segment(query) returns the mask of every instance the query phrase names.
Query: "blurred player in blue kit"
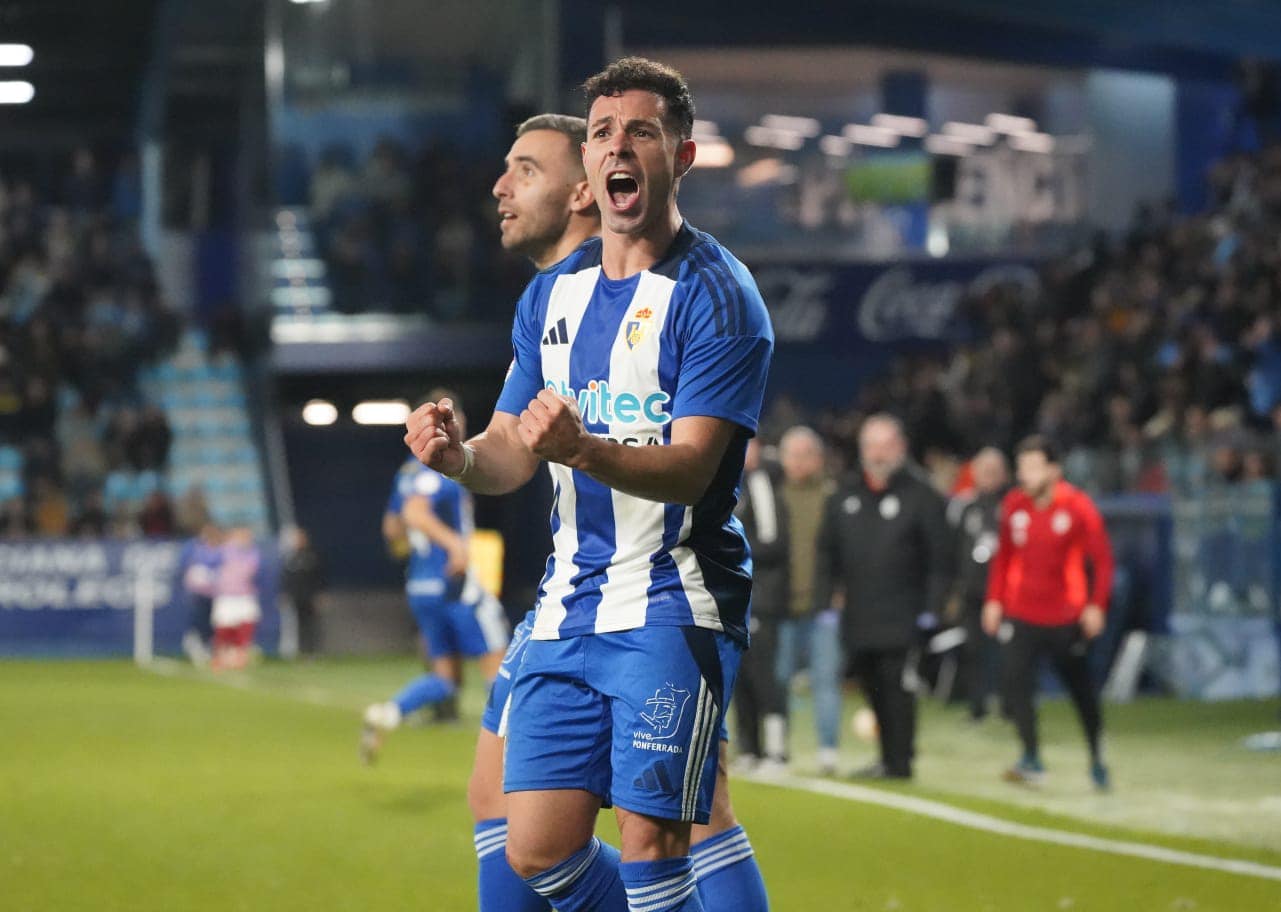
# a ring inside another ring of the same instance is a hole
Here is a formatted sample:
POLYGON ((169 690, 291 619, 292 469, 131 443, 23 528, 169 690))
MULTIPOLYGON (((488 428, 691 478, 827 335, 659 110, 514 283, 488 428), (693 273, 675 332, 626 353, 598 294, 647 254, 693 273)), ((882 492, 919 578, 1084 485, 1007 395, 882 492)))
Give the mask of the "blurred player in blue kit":
MULTIPOLYGON (((473 527, 471 495, 462 485, 411 459, 397 473, 384 518, 384 532, 402 527, 409 546, 406 589, 410 610, 426 643, 432 670, 408 683, 392 700, 373 704, 365 710, 360 743, 361 759, 368 764, 376 760, 387 732, 395 730, 411 712, 452 699, 461 680, 461 659, 476 657, 487 680, 494 681, 508 638, 509 629, 503 607, 494 596, 484 590, 469 568, 469 546, 473 527), (388 520, 388 516, 399 518, 399 525, 388 520)), ((449 394, 441 389, 427 396, 433 402, 449 394)))
MULTIPOLYGON (((675 200, 680 181, 694 164, 693 103, 680 74, 657 63, 628 57, 587 82, 590 111, 583 160, 588 185, 602 212, 602 238, 585 242, 535 277, 519 302, 513 332, 515 358, 489 428, 466 443, 451 401, 427 403, 411 415, 405 440, 420 461, 479 493, 508 493, 527 481, 542 460, 548 463, 554 483, 553 550, 506 714, 507 857, 526 884, 563 912, 585 909, 706 910, 690 853, 692 824, 710 824, 720 751, 715 748, 746 636, 751 562, 741 526, 732 514, 747 439, 754 433, 774 338, 751 274, 717 242, 682 221, 675 200), (622 836, 621 863, 592 835, 596 814, 605 801, 614 805, 622 836)), ((700 843, 708 879, 751 859, 751 848, 739 827, 700 843)), ((710 893, 727 898, 722 908, 763 908, 766 901, 753 860, 756 897, 731 900, 728 880, 710 893)))

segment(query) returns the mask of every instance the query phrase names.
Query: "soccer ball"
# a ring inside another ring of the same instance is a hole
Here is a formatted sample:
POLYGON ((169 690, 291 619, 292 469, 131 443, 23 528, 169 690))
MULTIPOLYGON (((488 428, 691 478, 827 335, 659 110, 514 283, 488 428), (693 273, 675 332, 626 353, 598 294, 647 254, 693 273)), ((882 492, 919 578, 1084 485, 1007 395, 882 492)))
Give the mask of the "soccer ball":
POLYGON ((879 737, 879 728, 875 714, 870 708, 863 707, 855 711, 851 719, 851 730, 858 739, 868 742, 876 741, 879 737))

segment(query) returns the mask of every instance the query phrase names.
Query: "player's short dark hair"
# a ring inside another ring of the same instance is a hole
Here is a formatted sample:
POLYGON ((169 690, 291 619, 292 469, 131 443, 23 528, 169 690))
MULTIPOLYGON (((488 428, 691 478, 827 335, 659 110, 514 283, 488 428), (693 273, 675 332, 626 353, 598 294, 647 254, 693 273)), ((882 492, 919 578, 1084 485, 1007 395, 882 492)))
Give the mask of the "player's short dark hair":
POLYGON ((559 132, 566 136, 571 145, 573 154, 577 158, 580 145, 586 141, 587 126, 584 118, 571 115, 551 113, 543 113, 532 116, 521 123, 516 130, 516 137, 520 137, 531 131, 544 130, 559 132))
POLYGON ((1059 457, 1058 448, 1048 437, 1038 434, 1033 434, 1020 441, 1016 448, 1016 457, 1028 453, 1041 453, 1048 464, 1059 464, 1059 457))
POLYGON ((619 59, 583 83, 582 88, 588 107, 598 98, 617 96, 628 90, 642 90, 652 92, 664 99, 667 120, 675 129, 681 139, 688 139, 692 136, 695 108, 691 93, 682 75, 670 66, 641 57, 631 56, 619 59))

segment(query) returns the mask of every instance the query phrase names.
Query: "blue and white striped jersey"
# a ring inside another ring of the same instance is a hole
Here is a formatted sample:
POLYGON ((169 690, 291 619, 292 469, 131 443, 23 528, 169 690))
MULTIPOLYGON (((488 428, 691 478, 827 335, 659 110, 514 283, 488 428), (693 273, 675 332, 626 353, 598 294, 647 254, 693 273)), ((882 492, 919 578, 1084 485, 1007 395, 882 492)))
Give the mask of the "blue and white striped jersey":
MULTIPOLYGON (((465 537, 471 534, 473 525, 471 495, 460 485, 411 458, 398 469, 386 510, 400 514, 408 500, 416 496, 426 497, 430 509, 441 521, 465 537)), ((443 573, 449 557, 443 548, 435 544, 422 532, 410 528, 408 534, 411 550, 406 574, 407 578, 406 590, 409 595, 457 597, 462 588, 462 580, 449 581, 443 573)))
POLYGON ((531 281, 518 305, 513 331, 514 360, 496 409, 518 415, 543 387, 576 399, 589 432, 627 445, 668 445, 674 419, 704 415, 730 421, 739 427, 706 494, 694 507, 658 503, 615 491, 586 475, 557 464, 549 465, 555 492, 552 514, 553 551, 540 587, 533 639, 552 639, 648 626, 697 626, 724 631, 745 643, 751 583, 750 552, 740 523, 733 515, 747 438, 755 433, 773 345, 773 333, 764 303, 748 270, 710 236, 685 224, 665 258, 649 269, 620 281, 602 275, 600 239, 593 239, 531 281))

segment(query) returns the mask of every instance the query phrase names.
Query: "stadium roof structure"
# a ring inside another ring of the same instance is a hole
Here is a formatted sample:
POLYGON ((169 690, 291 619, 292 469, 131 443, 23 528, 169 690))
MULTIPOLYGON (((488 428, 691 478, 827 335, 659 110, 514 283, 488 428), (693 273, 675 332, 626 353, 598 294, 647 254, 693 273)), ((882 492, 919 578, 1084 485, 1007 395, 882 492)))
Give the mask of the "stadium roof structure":
POLYGON ((29 135, 32 142, 41 142, 51 133, 74 131, 89 136, 129 129, 138 100, 140 78, 150 56, 152 25, 160 0, 114 0, 110 3, 85 3, 74 0, 0 0, 0 33, 4 41, 31 45, 35 59, 25 68, 3 71, 0 78, 26 80, 36 87, 32 102, 4 110, 5 123, 21 129, 5 129, 5 145, 21 139, 19 132, 29 135))
MULTIPOLYGON (((843 44, 921 50, 1020 62, 1067 66, 1100 66, 1157 71, 1178 75, 1223 75, 1243 56, 1281 62, 1281 5, 1272 0, 1227 0, 1208 4, 1200 0, 1074 0, 849 0, 839 3, 792 4, 785 9, 764 0, 740 0, 732 17, 723 16, 724 5, 713 0, 653 0, 643 6, 622 6, 624 41, 651 47, 716 43, 721 46, 843 44)), ((566 0, 566 7, 582 6, 590 0, 566 0)))
POLYGON ((189 119, 200 120, 200 107, 235 105, 242 89, 241 74, 262 67, 262 0, 112 0, 108 3, 86 3, 81 0, 0 0, 0 41, 31 45, 35 59, 25 68, 0 71, 0 78, 31 81, 36 91, 31 103, 4 109, 5 130, 0 135, 0 149, 24 143, 35 149, 57 140, 91 142, 129 138, 148 126, 159 130, 178 108, 189 119))

